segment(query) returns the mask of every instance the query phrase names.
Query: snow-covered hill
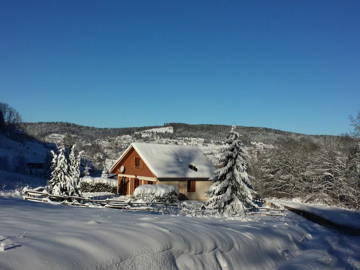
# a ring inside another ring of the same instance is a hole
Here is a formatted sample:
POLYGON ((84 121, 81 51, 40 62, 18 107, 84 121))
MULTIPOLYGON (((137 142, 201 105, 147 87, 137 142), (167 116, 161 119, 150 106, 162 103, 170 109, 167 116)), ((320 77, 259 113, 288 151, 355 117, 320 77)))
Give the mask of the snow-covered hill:
MULTIPOLYGON (((264 197, 290 198, 295 197, 300 197, 307 201, 319 201, 328 204, 360 209, 360 188, 358 184, 360 171, 360 140, 344 136, 313 136, 271 129, 239 126, 236 129, 245 145, 249 154, 249 167, 256 190, 264 197)), ((28 123, 23 125, 25 130, 40 141, 59 143, 63 142, 69 146, 76 143, 79 149, 84 151, 84 157, 93 167, 92 176, 97 176, 104 168, 108 169, 127 147, 132 142, 143 142, 186 145, 196 145, 204 152, 213 163, 217 164, 220 150, 231 127, 222 125, 192 125, 176 123, 172 123, 161 126, 108 129, 82 126, 66 123, 28 123)))
POLYGON ((20 168, 19 167, 23 166, 27 163, 41 163, 45 162, 49 151, 49 149, 44 146, 45 145, 34 140, 29 140, 19 141, 13 140, 5 136, 0 133, 0 169, 9 171, 18 172, 20 168))
POLYGON ((46 181, 44 178, 47 171, 46 165, 49 153, 49 149, 46 144, 40 142, 27 136, 20 137, 17 140, 0 133, 0 190, 8 190, 26 186, 34 186, 43 185, 46 181), (40 164, 41 168, 35 168, 31 167, 31 164, 40 164))

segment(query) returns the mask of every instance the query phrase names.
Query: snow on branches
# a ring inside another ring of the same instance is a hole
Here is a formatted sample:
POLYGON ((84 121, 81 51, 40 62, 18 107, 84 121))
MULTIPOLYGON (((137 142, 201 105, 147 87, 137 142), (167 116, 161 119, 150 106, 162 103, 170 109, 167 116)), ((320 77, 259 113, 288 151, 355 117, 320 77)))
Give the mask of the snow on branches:
POLYGON ((79 152, 76 156, 75 149, 76 145, 73 145, 69 156, 69 178, 67 183, 67 187, 66 189, 69 196, 79 196, 81 195, 80 188, 80 161, 82 153, 83 152, 79 152))
POLYGON ((65 152, 65 148, 63 146, 59 147, 57 152, 51 151, 52 155, 51 170, 51 177, 48 182, 47 189, 50 194, 56 195, 77 196, 81 196, 80 187, 80 165, 81 151, 77 155, 75 152, 75 145, 73 145, 70 154, 67 156, 65 152))
POLYGON ((239 134, 235 131, 233 127, 227 139, 225 148, 223 151, 220 161, 221 167, 215 173, 214 182, 210 187, 208 192, 209 198, 206 204, 207 208, 212 209, 216 209, 221 215, 230 216, 245 215, 248 210, 257 208, 257 206, 254 202, 254 195, 256 194, 252 187, 247 171, 248 165, 246 160, 247 154, 239 138, 239 134))

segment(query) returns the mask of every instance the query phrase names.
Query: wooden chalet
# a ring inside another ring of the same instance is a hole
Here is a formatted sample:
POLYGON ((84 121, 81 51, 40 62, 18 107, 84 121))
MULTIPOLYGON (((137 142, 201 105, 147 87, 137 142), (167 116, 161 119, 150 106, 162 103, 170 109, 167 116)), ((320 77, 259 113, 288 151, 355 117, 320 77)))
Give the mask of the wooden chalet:
POLYGON ((199 148, 192 146, 186 146, 159 144, 139 143, 132 143, 123 153, 110 169, 110 173, 116 174, 118 181, 118 193, 124 195, 132 195, 137 186, 145 184, 164 184, 175 185, 182 194, 193 200, 206 200, 206 192, 212 183, 210 179, 214 172, 214 168, 212 164, 202 152, 199 148))

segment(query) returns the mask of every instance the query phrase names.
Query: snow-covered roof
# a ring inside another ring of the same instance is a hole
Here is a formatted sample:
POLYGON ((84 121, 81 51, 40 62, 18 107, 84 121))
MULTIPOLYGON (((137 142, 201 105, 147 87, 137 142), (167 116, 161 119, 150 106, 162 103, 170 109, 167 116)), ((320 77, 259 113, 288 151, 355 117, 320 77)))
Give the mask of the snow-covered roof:
POLYGON ((213 175, 214 167, 210 160, 206 157, 200 149, 194 146, 162 144, 138 143, 132 143, 115 163, 112 168, 112 171, 115 167, 130 150, 133 147, 157 178, 209 178, 213 175))

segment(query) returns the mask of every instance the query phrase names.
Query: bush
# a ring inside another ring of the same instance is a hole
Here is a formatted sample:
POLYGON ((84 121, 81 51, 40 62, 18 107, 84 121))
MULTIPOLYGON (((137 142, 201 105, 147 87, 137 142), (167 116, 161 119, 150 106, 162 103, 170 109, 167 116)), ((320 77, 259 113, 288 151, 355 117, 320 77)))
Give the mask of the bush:
POLYGON ((97 183, 91 184, 86 182, 82 182, 81 185, 81 192, 110 192, 116 194, 117 190, 116 185, 114 188, 114 186, 103 183, 97 183))
POLYGON ((162 184, 158 184, 156 185, 142 185, 136 188, 134 192, 134 195, 136 199, 138 199, 142 200, 146 202, 154 202, 173 203, 178 201, 178 191, 175 186, 162 184))

